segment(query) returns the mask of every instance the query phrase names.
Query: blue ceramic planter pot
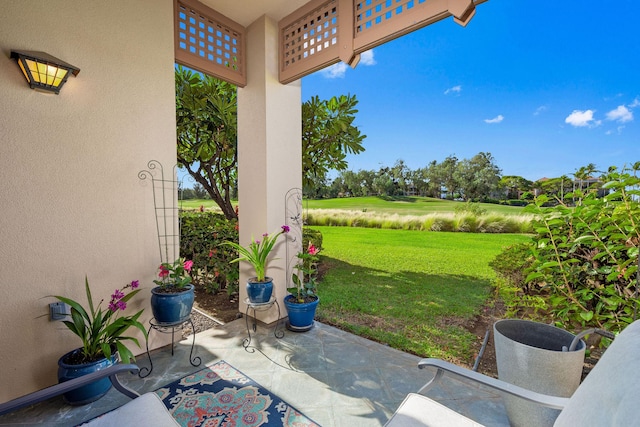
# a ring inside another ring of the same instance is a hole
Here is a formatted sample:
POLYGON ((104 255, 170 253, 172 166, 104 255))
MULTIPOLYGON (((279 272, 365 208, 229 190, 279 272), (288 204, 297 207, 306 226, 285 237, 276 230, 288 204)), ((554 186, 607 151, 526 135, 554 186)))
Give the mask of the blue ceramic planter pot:
MULTIPOLYGON (((104 358, 94 362, 82 364, 68 364, 66 361, 75 354, 80 352, 82 349, 75 349, 62 356, 58 361, 58 381, 60 383, 92 373, 109 367, 113 365, 118 361, 115 352, 110 359, 104 358)), ((111 388, 112 384, 109 378, 105 378, 68 392, 63 395, 64 401, 71 405, 82 405, 90 403, 99 399, 105 395, 111 388)))
POLYGON ((289 295, 283 300, 288 313, 288 329, 297 332, 302 332, 310 330, 313 326, 316 309, 319 302, 319 297, 314 301, 307 303, 299 303, 293 302, 295 298, 293 295, 289 295))
POLYGON ((190 315, 193 305, 195 296, 194 291, 194 286, 190 283, 182 292, 174 293, 164 293, 160 287, 156 287, 152 289, 151 304, 153 316, 158 323, 173 324, 180 323, 186 320, 190 315))
POLYGON ((250 302, 256 304, 263 303, 267 303, 271 298, 273 290, 273 279, 269 277, 265 277, 265 281, 259 282, 255 277, 248 279, 246 286, 248 297, 250 302))

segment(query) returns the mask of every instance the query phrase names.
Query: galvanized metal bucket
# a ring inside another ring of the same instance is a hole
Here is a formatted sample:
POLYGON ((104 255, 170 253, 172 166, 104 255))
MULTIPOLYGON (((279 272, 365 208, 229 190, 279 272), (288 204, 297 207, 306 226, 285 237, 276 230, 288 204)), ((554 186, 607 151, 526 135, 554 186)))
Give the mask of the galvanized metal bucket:
MULTIPOLYGON (((586 345, 581 339, 574 351, 565 351, 570 347, 575 335, 565 330, 549 325, 531 321, 516 319, 505 319, 494 323, 494 338, 497 366, 499 379, 536 392, 562 397, 570 397, 580 384, 586 345)), ((551 409, 510 396, 504 396, 505 405, 511 425, 515 427, 532 426, 538 427, 552 426, 560 411, 551 409)))

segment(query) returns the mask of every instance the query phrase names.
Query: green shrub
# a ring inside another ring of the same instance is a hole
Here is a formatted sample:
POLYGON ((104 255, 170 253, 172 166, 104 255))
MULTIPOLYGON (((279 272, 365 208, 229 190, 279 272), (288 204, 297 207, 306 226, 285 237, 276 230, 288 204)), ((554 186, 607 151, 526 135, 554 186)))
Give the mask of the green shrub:
POLYGON ((323 237, 321 231, 307 228, 303 226, 303 248, 308 248, 310 241, 318 250, 322 250, 323 246, 323 237))
POLYGON ((540 219, 534 223, 535 231, 533 253, 535 258, 526 280, 548 292, 553 314, 563 326, 592 326, 617 331, 633 321, 639 300, 637 295, 638 249, 640 238, 640 206, 638 202, 640 179, 627 173, 614 171, 604 177, 606 181, 602 188, 610 194, 600 198, 595 190, 584 194, 579 190, 565 200, 575 200, 575 207, 570 207, 563 203, 551 208, 543 208, 549 201, 546 196, 539 196, 528 209, 534 212, 540 219))
POLYGON ((488 264, 495 272, 497 276, 507 281, 510 285, 514 286, 523 291, 529 292, 528 286, 525 282, 525 271, 533 264, 532 242, 515 244, 507 247, 488 264))
MULTIPOLYGON (((477 216, 485 215, 487 212, 487 210, 481 207, 480 203, 466 202, 466 203, 458 205, 454 208, 455 215, 467 214, 471 214, 477 216)), ((497 200, 496 203, 497 205, 497 200)))
POLYGON ((498 295, 505 305, 505 315, 507 318, 512 317, 525 317, 535 319, 539 313, 542 317, 546 313, 549 307, 544 296, 539 294, 532 295, 523 293, 521 288, 513 285, 507 280, 501 277, 495 279, 494 284, 498 295))
POLYGON ((236 264, 230 264, 231 260, 237 258, 238 254, 232 248, 219 245, 224 241, 238 241, 237 221, 229 221, 222 214, 211 212, 190 212, 180 212, 181 227, 180 244, 180 252, 182 257, 193 260, 194 264, 192 271, 194 283, 201 285, 209 292, 215 293, 224 289, 229 295, 238 291, 239 270, 236 264))

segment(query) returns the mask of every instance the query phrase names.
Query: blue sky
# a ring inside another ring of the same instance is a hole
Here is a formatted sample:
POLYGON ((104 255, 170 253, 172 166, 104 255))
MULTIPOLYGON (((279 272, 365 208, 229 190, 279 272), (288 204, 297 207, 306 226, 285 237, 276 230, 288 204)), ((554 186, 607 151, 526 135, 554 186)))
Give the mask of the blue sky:
POLYGON ((365 54, 355 70, 341 63, 301 79, 303 102, 315 95, 325 98, 343 94, 355 94, 359 100, 356 124, 367 137, 364 142, 365 152, 348 158, 350 170, 371 169, 392 165, 400 158, 412 169, 423 167, 433 160, 440 162, 450 154, 460 159, 469 158, 481 151, 490 152, 504 175, 519 175, 531 180, 572 174, 580 167, 593 162, 600 170, 640 162, 640 28, 636 23, 640 13, 640 3, 630 0, 541 0, 537 1, 491 0, 478 6, 475 16, 465 29, 449 18, 378 47, 365 54))

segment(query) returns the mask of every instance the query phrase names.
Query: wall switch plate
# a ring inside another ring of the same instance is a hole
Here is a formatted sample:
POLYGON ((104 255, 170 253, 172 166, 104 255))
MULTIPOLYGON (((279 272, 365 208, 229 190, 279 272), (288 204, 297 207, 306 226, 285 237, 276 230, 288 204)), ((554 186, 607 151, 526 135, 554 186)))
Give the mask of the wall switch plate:
POLYGON ((49 303, 50 315, 50 321, 57 321, 68 320, 70 315, 70 306, 62 302, 49 303))

